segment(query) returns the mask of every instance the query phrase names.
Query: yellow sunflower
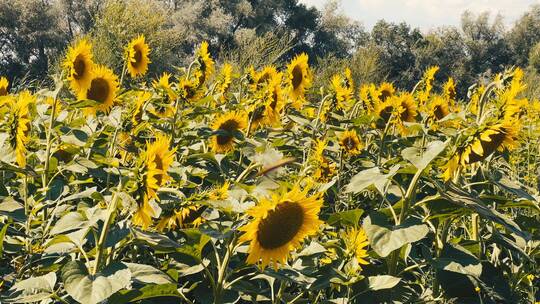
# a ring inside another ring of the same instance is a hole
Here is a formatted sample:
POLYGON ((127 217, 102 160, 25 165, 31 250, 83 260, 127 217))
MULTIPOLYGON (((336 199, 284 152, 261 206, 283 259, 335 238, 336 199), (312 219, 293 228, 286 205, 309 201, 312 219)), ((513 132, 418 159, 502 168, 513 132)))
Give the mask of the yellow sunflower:
POLYGON ((351 130, 347 130, 341 135, 340 140, 340 144, 342 148, 347 154, 351 155, 355 155, 359 154, 363 146, 356 132, 356 130, 352 129, 351 130))
POLYGON ((170 140, 168 136, 162 134, 158 134, 154 142, 146 144, 146 150, 143 155, 144 162, 143 177, 144 194, 143 201, 133 218, 133 222, 137 225, 141 226, 145 229, 151 225, 152 219, 155 215, 152 207, 149 202, 152 199, 157 199, 157 190, 168 181, 170 177, 167 172, 174 158, 175 149, 169 150, 170 140))
POLYGON ((63 64, 63 66, 67 73, 67 79, 70 81, 70 85, 73 91, 78 94, 78 93, 86 90, 90 86, 92 79, 92 75, 94 67, 92 51, 92 46, 86 39, 82 39, 74 46, 70 46, 63 64))
POLYGON ((336 172, 336 164, 327 159, 324 155, 324 152, 327 146, 327 140, 317 140, 313 155, 313 160, 316 165, 315 170, 313 174, 313 179, 318 182, 327 182, 332 179, 336 172))
POLYGON ((383 82, 379 87, 378 89, 377 99, 375 100, 381 101, 379 102, 384 103, 388 98, 393 96, 395 93, 395 89, 392 83, 383 82))
POLYGON ((458 149, 458 151, 449 161, 445 167, 445 171, 443 174, 444 179, 447 180, 451 179, 459 166, 465 166, 482 161, 495 152, 495 151, 512 150, 517 147, 517 139, 520 129, 519 122, 512 120, 508 120, 487 127, 473 136, 463 148, 458 149))
POLYGON ((370 244, 365 233, 364 229, 360 228, 359 229, 351 228, 345 231, 347 232, 342 233, 342 238, 345 243, 346 250, 355 257, 358 263, 362 265, 367 265, 370 263, 365 259, 369 257, 366 247, 370 244))
POLYGON ((175 111, 174 107, 174 103, 178 95, 174 91, 172 88, 169 80, 171 76, 169 73, 163 73, 161 77, 157 81, 153 80, 153 87, 158 91, 164 92, 165 94, 164 98, 152 104, 152 107, 149 111, 156 116, 163 118, 169 118, 173 116, 175 111))
POLYGON ((199 88, 210 78, 214 71, 214 62, 209 53, 208 48, 208 42, 205 41, 201 43, 199 48, 196 52, 196 57, 199 64, 199 68, 195 73, 198 83, 199 88))
POLYGON ((428 68, 424 73, 422 80, 424 86, 423 90, 419 91, 418 94, 418 101, 419 99, 421 105, 424 105, 426 103, 430 96, 430 94, 433 88, 433 84, 435 79, 435 75, 439 69, 439 67, 435 66, 428 68))
POLYGON ((415 101, 412 95, 408 93, 404 93, 399 95, 396 101, 399 108, 398 110, 399 114, 399 120, 402 122, 413 122, 416 120, 417 112, 417 106, 415 101))
POLYGON ((219 133, 212 136, 211 142, 211 146, 214 152, 219 153, 226 153, 232 150, 234 146, 235 133, 245 129, 247 125, 245 114, 238 112, 228 112, 218 117, 212 125, 211 128, 215 131, 219 133))
MULTIPOLYGON (((377 122, 376 123, 376 127, 380 129, 384 129, 386 125, 387 124, 388 124, 394 113, 397 110, 395 100, 392 96, 392 98, 387 99, 383 102, 378 103, 376 104, 374 112, 378 118, 377 122)), ((395 120, 395 116, 394 118, 391 120, 395 120)))
POLYGON ((444 85, 443 90, 444 88, 444 96, 452 103, 456 101, 457 93, 456 94, 455 82, 453 78, 451 76, 444 85))
POLYGON ((354 91, 354 81, 353 79, 351 70, 347 67, 344 71, 345 81, 345 86, 351 90, 352 91, 354 91))
POLYGON ((443 98, 442 97, 437 95, 431 100, 428 106, 428 114, 432 122, 440 120, 450 114, 450 107, 448 101, 443 98))
POLYGON ((163 216, 156 225, 156 229, 161 232, 165 230, 173 230, 178 227, 182 228, 193 227, 197 227, 205 221, 201 216, 201 215, 207 207, 205 206, 200 207, 193 205, 189 206, 183 207, 178 210, 173 210, 171 214, 167 216, 163 216))
POLYGON ((263 269, 271 262, 276 270, 280 264, 285 264, 291 251, 298 249, 305 238, 316 234, 322 222, 318 216, 323 203, 322 195, 318 193, 313 195, 308 195, 309 188, 302 190, 296 185, 292 190, 286 193, 275 194, 269 199, 262 199, 257 205, 246 212, 254 219, 249 223, 239 229, 245 233, 240 237, 240 242, 249 242, 247 263, 253 264, 260 263, 263 269))
POLYGON ((84 100, 89 99, 97 102, 97 104, 87 109, 87 113, 94 114, 98 111, 109 112, 114 103, 118 89, 118 83, 117 76, 109 68, 102 66, 94 66, 89 88, 79 91, 78 98, 80 100, 84 100))
POLYGON ((144 111, 144 107, 147 102, 151 99, 152 95, 153 94, 147 91, 139 91, 136 95, 134 104, 133 105, 132 113, 132 117, 131 121, 135 127, 136 126, 139 125, 142 121, 142 119, 144 111))
POLYGON ((181 98, 185 101, 192 102, 196 100, 200 96, 200 92, 197 88, 196 80, 191 80, 184 78, 183 78, 179 81, 178 88, 178 93, 181 98))
POLYGON ((274 66, 270 65, 271 66, 266 66, 259 72, 255 71, 254 67, 250 67, 249 71, 250 81, 250 87, 251 91, 257 91, 261 86, 265 86, 266 84, 274 79, 279 75, 281 78, 281 75, 274 66))
POLYGON ((359 94, 359 98, 362 103, 363 109, 369 113, 373 111, 374 109, 375 102, 370 93, 375 86, 374 84, 369 84, 371 85, 363 85, 360 87, 359 94))
POLYGON ((340 75, 334 75, 331 81, 331 89, 334 95, 334 105, 337 110, 344 110, 349 108, 350 106, 349 102, 352 97, 353 92, 352 88, 351 88, 346 85, 346 81, 344 81, 340 75))
POLYGON ((36 98, 28 91, 24 91, 15 99, 12 100, 11 108, 12 110, 11 135, 12 145, 15 150, 17 164, 21 167, 26 167, 26 151, 27 153, 26 144, 30 141, 31 118, 29 109, 35 101, 36 98))
POLYGON ((233 68, 231 64, 229 63, 225 63, 222 68, 220 73, 218 91, 220 94, 220 100, 222 101, 226 100, 226 94, 230 87, 232 82, 232 78, 233 68))
POLYGON ((6 96, 8 94, 8 90, 9 82, 6 77, 0 77, 0 96, 6 96))
POLYGON ((292 101, 292 106, 299 110, 301 109, 304 102, 304 98, 305 90, 311 86, 312 78, 308 63, 308 55, 304 53, 303 54, 296 56, 290 63, 287 68, 287 78, 289 89, 289 96, 292 101))
POLYGON ((148 64, 152 62, 148 58, 150 51, 148 44, 146 44, 144 35, 140 35, 136 38, 135 38, 126 46, 125 50, 126 62, 127 68, 132 78, 145 75, 148 69, 148 64))

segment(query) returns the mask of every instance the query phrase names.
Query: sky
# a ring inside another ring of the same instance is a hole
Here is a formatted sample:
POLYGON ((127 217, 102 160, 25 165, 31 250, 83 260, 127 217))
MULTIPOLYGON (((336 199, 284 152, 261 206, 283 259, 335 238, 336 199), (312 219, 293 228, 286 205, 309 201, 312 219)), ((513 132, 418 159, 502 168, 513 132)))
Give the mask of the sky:
MULTIPOLYGON (((360 21, 367 29, 371 29, 376 22, 381 19, 394 22, 399 22, 404 21, 415 27, 419 27, 421 30, 426 31, 432 28, 445 25, 459 25, 462 11, 469 10, 475 13, 489 11, 493 15, 500 13, 503 15, 505 24, 509 26, 516 20, 533 4, 540 4, 540 0, 341 0, 341 11, 353 19, 360 21)), ((300 2, 313 7, 322 8, 327 0, 300 0, 300 2)))

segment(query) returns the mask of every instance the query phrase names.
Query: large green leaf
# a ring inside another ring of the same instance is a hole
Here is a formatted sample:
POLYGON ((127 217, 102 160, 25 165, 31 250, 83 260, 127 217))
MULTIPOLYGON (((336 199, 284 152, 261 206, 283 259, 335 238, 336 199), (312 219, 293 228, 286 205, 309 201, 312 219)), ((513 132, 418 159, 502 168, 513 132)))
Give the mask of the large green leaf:
POLYGON ((373 186, 383 195, 388 184, 390 179, 396 174, 399 169, 399 165, 395 165, 388 170, 390 171, 386 174, 383 174, 378 167, 371 168, 360 172, 351 178, 351 180, 346 187, 345 192, 352 193, 358 193, 362 191, 371 186, 373 186))
POLYGON ((147 285, 139 289, 127 290, 122 290, 116 293, 109 298, 109 303, 119 304, 132 303, 146 299, 158 298, 163 297, 169 297, 182 298, 177 288, 176 284, 165 284, 157 285, 151 284, 153 285, 147 285))
POLYGON ((358 223, 361 217, 364 212, 362 209, 352 209, 354 210, 350 210, 334 213, 330 215, 326 222, 330 225, 339 224, 337 223, 347 226, 356 226, 358 223))
POLYGON ((400 282, 400 278, 388 275, 380 275, 376 276, 372 276, 367 278, 368 280, 368 285, 369 289, 374 290, 389 289, 394 287, 400 282))
POLYGON ((131 273, 127 266, 119 262, 111 264, 101 271, 93 275, 89 274, 88 270, 84 263, 80 261, 70 261, 62 268, 61 275, 66 291, 72 298, 81 303, 86 304, 96 304, 106 299, 119 290, 128 286, 131 280, 131 273))
POLYGON ((167 284, 173 282, 170 277, 161 271, 149 265, 140 264, 134 263, 123 263, 128 267, 131 272, 132 279, 135 281, 138 281, 142 283, 153 284, 167 284))
POLYGON ((378 255, 382 257, 386 257, 393 251, 400 248, 406 244, 412 243, 422 239, 429 233, 429 227, 416 218, 409 218, 401 224, 397 226, 390 225, 387 221, 387 218, 382 213, 376 212, 372 212, 364 221, 363 226, 371 246, 378 255))
POLYGON ((18 282, 9 290, 10 294, 1 300, 7 303, 32 303, 41 301, 50 298, 54 292, 54 287, 56 284, 57 278, 55 273, 52 272, 45 275, 36 277, 31 277, 22 281, 18 282))
POLYGON ((411 162, 418 170, 422 170, 426 168, 431 162, 436 157, 446 148, 446 143, 441 141, 434 141, 427 144, 425 148, 414 147, 410 147, 403 149, 401 153, 403 158, 411 162))

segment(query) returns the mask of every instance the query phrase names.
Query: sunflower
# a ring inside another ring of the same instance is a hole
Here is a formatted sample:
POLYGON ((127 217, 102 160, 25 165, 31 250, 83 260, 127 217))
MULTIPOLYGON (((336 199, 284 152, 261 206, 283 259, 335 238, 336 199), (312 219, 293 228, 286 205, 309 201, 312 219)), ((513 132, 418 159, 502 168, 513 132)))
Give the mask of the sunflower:
POLYGON ((430 102, 430 103, 428 107, 428 114, 432 122, 440 120, 450 114, 449 102, 440 96, 435 96, 430 102))
POLYGON ((430 93, 433 88, 433 84, 435 79, 435 74, 438 72, 439 68, 438 66, 432 66, 425 71, 423 76, 422 81, 424 85, 424 89, 418 93, 418 98, 420 102, 422 105, 429 99, 430 93))
POLYGON ((334 97, 333 102, 334 100, 334 105, 337 110, 344 110, 349 107, 348 103, 352 97, 353 92, 352 88, 350 88, 346 85, 346 81, 344 81, 340 75, 334 75, 331 81, 331 89, 333 93, 334 97))
POLYGON ((517 146, 517 138, 519 131, 518 122, 506 121, 491 126, 487 128, 477 136, 474 139, 471 144, 468 145, 461 154, 461 164, 466 165, 481 161, 483 160, 497 150, 501 151, 505 149, 512 150, 517 146))
POLYGON ((264 86, 278 77, 278 75, 281 80, 281 73, 278 73, 277 69, 271 65, 264 67, 259 73, 252 67, 249 68, 250 84, 250 90, 254 92, 258 90, 261 86, 264 87, 264 86))
POLYGON ((83 100, 89 99, 97 102, 97 104, 87 109, 87 113, 93 114, 98 111, 107 112, 110 110, 114 103, 118 89, 118 83, 117 76, 109 68, 102 66, 95 66, 93 69, 92 77, 88 88, 80 91, 79 90, 78 99, 83 100))
POLYGON ((70 46, 63 64, 64 69, 67 71, 67 78, 70 82, 70 85, 74 92, 78 93, 85 90, 90 86, 92 79, 92 75, 94 67, 92 51, 92 45, 85 39, 81 39, 74 47, 70 46))
POLYGON ((478 104, 481 97, 484 94, 486 87, 482 85, 475 89, 470 99, 468 106, 469 111, 474 115, 477 115, 478 111, 478 104))
POLYGON ((453 78, 451 76, 444 85, 443 90, 444 88, 444 95, 451 103, 455 102, 457 95, 455 86, 455 82, 453 78))
POLYGON ((245 233, 240 237, 240 242, 249 242, 247 263, 254 264, 260 262, 263 269, 271 262, 276 270, 280 264, 285 264, 291 251, 298 249, 305 238, 316 234, 322 222, 318 217, 323 201, 321 193, 308 196, 308 188, 302 190, 296 185, 292 190, 286 193, 274 194, 268 199, 262 199, 258 205, 246 211, 254 220, 239 229, 245 233))
POLYGON ((135 126, 139 125, 142 121, 144 109, 145 104, 151 99, 152 95, 153 94, 147 91, 140 91, 136 93, 135 102, 132 111, 132 117, 131 121, 134 126, 135 126))
POLYGON ((351 228, 342 233, 342 238, 344 241, 346 250, 355 257, 358 263, 363 265, 367 265, 370 263, 365 259, 369 257, 368 253, 366 248, 369 244, 366 233, 365 233, 364 229, 360 228, 359 229, 351 228))
POLYGON ((324 156, 324 152, 327 146, 327 140, 317 140, 316 145, 314 151, 313 158, 312 158, 316 165, 316 168, 313 174, 314 180, 318 182, 327 182, 335 175, 336 171, 336 165, 330 161, 324 156))
POLYGON ((179 81, 178 88, 178 93, 181 98, 186 101, 191 102, 195 101, 200 96, 200 92, 197 88, 196 80, 191 80, 184 78, 183 78, 179 81))
POLYGON ((196 52, 196 59, 199 64, 199 68, 195 73, 198 83, 198 87, 202 86, 210 77, 214 71, 214 64, 215 64, 208 51, 208 42, 205 41, 201 43, 199 48, 196 52))
POLYGON ((359 91, 359 98, 362 103, 363 109, 369 113, 373 111, 374 109, 375 102, 370 93, 375 86, 374 84, 369 84, 371 85, 362 85, 359 91))
POLYGON ((8 94, 8 90, 9 82, 6 77, 0 77, 0 96, 6 96, 8 94))
POLYGON ((150 204, 150 200, 157 199, 157 190, 168 181, 170 177, 167 172, 174 158, 175 149, 169 150, 170 140, 168 136, 162 134, 158 134, 154 142, 146 144, 146 150, 143 155, 144 166, 143 173, 143 185, 144 189, 143 202, 139 207, 133 218, 134 224, 141 226, 145 229, 151 225, 152 219, 155 215, 153 208, 150 204))
POLYGON ((169 73, 163 73, 161 77, 157 81, 153 80, 153 87, 157 90, 161 92, 165 93, 165 97, 157 103, 152 104, 152 109, 149 111, 153 114, 158 117, 164 118, 168 118, 173 116, 175 111, 173 105, 176 100, 178 95, 174 91, 172 88, 169 80, 171 76, 169 73))
POLYGON ((308 63, 308 54, 303 53, 295 57, 290 63, 287 68, 287 78, 289 89, 289 96, 292 101, 292 105, 297 109, 301 109, 304 100, 304 96, 305 90, 311 86, 312 78, 308 63))
POLYGON ((340 139, 340 144, 343 149, 347 154, 351 155, 355 155, 359 154, 363 146, 358 137, 356 130, 352 129, 350 130, 346 130, 342 135, 340 139))
POLYGON ((227 180, 221 187, 217 187, 211 190, 208 194, 208 199, 216 201, 225 200, 229 197, 229 188, 230 184, 227 180))
POLYGON ((233 148, 235 133, 245 129, 247 124, 245 114, 238 112, 230 112, 224 114, 217 118, 215 122, 212 124, 211 128, 219 134, 212 136, 211 142, 211 146, 214 152, 219 153, 226 153, 232 150, 233 148))
POLYGON ((385 127, 389 122, 392 117, 392 116, 396 110, 396 105, 394 97, 387 99, 383 102, 377 103, 374 112, 375 114, 378 118, 377 122, 375 123, 376 127, 380 129, 384 129, 385 127))
POLYGON ((396 101, 398 108, 398 117, 401 122, 414 122, 416 118, 417 114, 417 108, 416 103, 412 95, 408 93, 404 93, 399 95, 396 101))
POLYGON ((508 120, 487 127, 470 138, 465 146, 458 149, 457 153, 449 160, 445 167, 445 171, 443 174, 444 179, 447 180, 451 179, 459 166, 465 166, 485 160, 485 159, 496 151, 511 150, 517 147, 517 139, 520 128, 518 122, 514 120, 508 120))
POLYGON ((220 73, 218 91, 220 94, 220 100, 222 101, 227 100, 225 96, 231 85, 233 68, 231 64, 229 63, 225 63, 222 68, 220 73))
POLYGON ((345 86, 351 90, 352 91, 354 91, 354 83, 351 70, 347 67, 344 71, 345 81, 345 86))
POLYGON ((379 86, 375 101, 376 100, 377 100, 383 103, 390 97, 392 97, 395 93, 395 89, 393 85, 393 84, 385 82, 384 82, 379 86))
POLYGON ((206 210, 206 206, 199 207, 194 205, 190 205, 192 206, 183 207, 178 210, 173 210, 171 214, 167 216, 163 216, 156 225, 156 229, 161 232, 165 230, 173 230, 178 227, 182 228, 193 227, 197 227, 205 221, 200 215, 206 210))
POLYGON ((148 44, 146 44, 144 35, 139 35, 138 37, 133 39, 126 47, 125 50, 126 62, 127 68, 132 78, 145 75, 148 69, 148 64, 152 62, 148 58, 150 51, 148 44))
POLYGON ((26 145, 30 139, 29 135, 31 126, 30 108, 35 101, 35 97, 28 91, 24 91, 15 99, 10 102, 12 102, 11 106, 12 112, 11 135, 12 145, 15 150, 17 164, 21 167, 26 167, 26 151, 27 153, 26 145))

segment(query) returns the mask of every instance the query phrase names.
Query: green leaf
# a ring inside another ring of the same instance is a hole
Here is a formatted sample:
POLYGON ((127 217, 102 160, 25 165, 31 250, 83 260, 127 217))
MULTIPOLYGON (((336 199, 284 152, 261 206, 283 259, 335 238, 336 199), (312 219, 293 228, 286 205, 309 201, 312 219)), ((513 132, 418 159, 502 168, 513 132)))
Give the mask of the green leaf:
POLYGON ((379 168, 377 167, 372 168, 362 171, 351 178, 351 180, 346 187, 345 192, 350 193, 358 193, 373 185, 381 194, 385 194, 385 189, 391 178, 396 174, 399 169, 399 165, 396 165, 390 168, 388 174, 382 174, 379 168))
POLYGON ((429 233, 429 227, 416 218, 407 218, 402 224, 395 226, 389 225, 384 214, 377 212, 373 212, 364 220, 363 227, 366 232, 370 245, 377 254, 382 257, 386 257, 393 251, 402 247, 403 245, 412 243, 422 239, 429 233))
POLYGON ((161 271, 151 266, 142 264, 132 263, 123 263, 128 267, 131 272, 131 276, 133 280, 143 283, 154 284, 167 284, 173 282, 170 277, 161 271))
POLYGON ((128 286, 131 280, 131 273, 127 266, 119 262, 114 263, 109 265, 104 269, 94 275, 90 275, 87 268, 83 262, 79 261, 70 261, 62 268, 61 275, 67 293, 75 300, 83 304, 96 304, 106 299, 119 290, 128 286))
POLYGON ((447 143, 440 141, 434 141, 429 143, 428 143, 424 149, 417 147, 410 147, 403 149, 401 153, 402 157, 412 163, 418 170, 422 170, 426 168, 446 147, 447 143))
POLYGON ((84 216, 78 212, 69 212, 60 219, 51 230, 50 234, 54 235, 83 228, 83 227, 87 226, 88 222, 84 216))
POLYGON ((474 255, 464 248, 458 245, 454 244, 447 243, 441 252, 440 257, 432 262, 435 268, 442 270, 458 273, 466 275, 470 275, 479 278, 482 272, 482 266, 480 262, 474 255))
POLYGON ((442 198, 443 198, 454 204, 473 210, 483 217, 500 224, 509 230, 523 238, 529 241, 530 235, 526 232, 522 231, 520 227, 512 220, 503 214, 494 209, 490 208, 476 195, 465 191, 459 188, 454 184, 450 183, 446 185, 448 187, 444 188, 439 184, 435 183, 442 198))
POLYGON ((10 293, 6 299, 1 299, 7 303, 33 303, 37 302, 42 301, 51 297, 54 292, 54 287, 56 283, 57 279, 56 275, 53 271, 45 275, 37 277, 31 277, 15 284, 10 290, 11 294, 10 293))
POLYGON ((108 303, 121 304, 130 303, 134 303, 146 299, 156 298, 163 297, 170 297, 181 298, 181 296, 177 289, 176 284, 163 284, 159 285, 147 285, 137 290, 122 290, 116 293, 110 297, 108 303))
POLYGON ((354 210, 349 210, 341 212, 334 213, 330 215, 326 222, 330 225, 334 225, 339 223, 346 226, 356 226, 364 212, 364 210, 360 209, 352 209, 354 210))
POLYGON ((368 286, 370 290, 374 290, 389 289, 394 287, 400 282, 400 278, 389 275, 380 275, 376 276, 372 276, 367 278, 368 280, 368 286))

